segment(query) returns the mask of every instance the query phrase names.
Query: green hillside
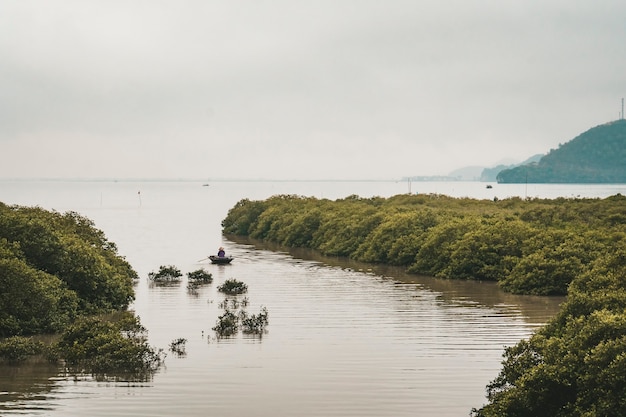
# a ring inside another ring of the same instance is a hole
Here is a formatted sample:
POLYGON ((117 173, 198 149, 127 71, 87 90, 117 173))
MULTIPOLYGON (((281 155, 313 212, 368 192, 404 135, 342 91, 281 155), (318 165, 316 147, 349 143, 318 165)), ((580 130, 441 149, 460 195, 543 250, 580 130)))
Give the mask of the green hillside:
POLYGON ((597 126, 585 132, 568 142, 551 151, 536 163, 532 163, 501 171, 497 177, 498 183, 626 183, 626 120, 619 120, 602 125, 597 126))
POLYGON ((536 154, 531 157, 520 163, 508 165, 498 165, 494 167, 490 168, 485 168, 482 172, 480 177, 480 181, 489 182, 497 180, 497 175, 502 171, 514 168, 523 165, 527 165, 532 163, 536 163, 545 155, 541 154, 536 154))

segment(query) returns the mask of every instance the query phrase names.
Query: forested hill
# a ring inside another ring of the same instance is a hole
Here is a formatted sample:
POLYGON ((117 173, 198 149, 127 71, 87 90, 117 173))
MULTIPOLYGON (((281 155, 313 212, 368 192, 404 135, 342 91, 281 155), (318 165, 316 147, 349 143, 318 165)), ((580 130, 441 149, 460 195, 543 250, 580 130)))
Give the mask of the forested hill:
POLYGON ((603 125, 597 126, 583 133, 570 141, 551 151, 537 162, 501 171, 497 177, 498 183, 626 183, 626 120, 618 120, 603 125))

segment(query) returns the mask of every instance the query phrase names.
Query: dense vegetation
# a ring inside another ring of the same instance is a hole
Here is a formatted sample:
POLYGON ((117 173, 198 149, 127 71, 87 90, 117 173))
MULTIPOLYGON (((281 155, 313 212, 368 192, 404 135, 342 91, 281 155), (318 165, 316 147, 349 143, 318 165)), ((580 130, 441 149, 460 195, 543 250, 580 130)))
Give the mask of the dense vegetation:
POLYGON ((509 169, 503 170, 497 175, 497 181, 503 183, 626 183, 626 127, 626 120, 618 120, 613 122, 594 127, 556 149, 551 151, 536 163, 527 164, 509 169))
POLYGON ((93 314, 125 309, 134 298, 133 281, 138 276, 126 261, 118 255, 115 244, 107 240, 102 232, 94 227, 93 222, 73 212, 62 214, 35 207, 8 206, 0 203, 0 285, 2 289, 0 300, 0 336, 24 335, 59 331, 80 314, 93 314))
POLYGON ((399 195, 387 199, 376 197, 367 199, 351 196, 338 201, 283 195, 260 201, 242 200, 233 207, 222 222, 224 233, 247 236, 288 246, 313 248, 327 255, 350 257, 361 261, 404 266, 411 272, 446 278, 497 281, 504 290, 515 293, 546 295, 564 295, 573 278, 588 270, 592 260, 605 257, 626 237, 626 198, 618 195, 604 200, 593 199, 524 200, 513 198, 499 201, 459 199, 436 195, 399 195))
POLYGON ((523 200, 516 198, 497 201, 460 199, 431 195, 405 196, 363 199, 356 196, 334 201, 294 196, 276 196, 264 201, 242 200, 231 209, 222 224, 226 233, 248 236, 287 245, 314 248, 327 255, 346 256, 365 261, 406 266, 409 271, 447 278, 486 280, 497 281, 505 291, 535 294, 569 294, 558 316, 530 338, 506 350, 501 374, 487 386, 489 404, 472 412, 477 417, 532 416, 559 417, 626 416, 626 210, 626 198, 620 195, 604 199, 523 200))
POLYGON ((0 357, 11 362, 22 360, 30 354, 43 354, 53 360, 62 359, 69 366, 100 374, 107 370, 143 374, 153 369, 160 360, 160 354, 146 344, 145 331, 138 319, 128 312, 122 314, 134 298, 133 284, 137 274, 123 257, 119 256, 115 244, 107 240, 103 232, 95 228, 92 221, 73 212, 63 214, 34 207, 8 206, 0 202, 0 357), (58 340, 51 345, 45 346, 26 337, 41 334, 58 334, 58 340))
POLYGON ((475 417, 514 417, 518 416, 557 417, 626 416, 626 246, 621 239, 614 247, 614 252, 593 261, 589 267, 572 281, 568 297, 557 316, 527 341, 522 341, 506 350, 502 369, 499 375, 487 388, 489 404, 474 412, 475 417))

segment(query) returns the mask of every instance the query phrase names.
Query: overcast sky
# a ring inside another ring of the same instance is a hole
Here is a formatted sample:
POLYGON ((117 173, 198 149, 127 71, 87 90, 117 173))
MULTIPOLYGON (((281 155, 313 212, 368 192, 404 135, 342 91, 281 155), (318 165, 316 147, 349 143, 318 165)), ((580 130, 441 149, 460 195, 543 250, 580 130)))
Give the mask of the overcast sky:
POLYGON ((492 166, 504 161, 519 161, 559 146, 592 127, 620 118, 622 96, 626 96, 626 2, 622 0, 229 0, 117 0, 1 0, 0 5, 0 178, 29 177, 133 178, 392 179, 416 175, 444 175, 457 168, 472 165, 492 166))

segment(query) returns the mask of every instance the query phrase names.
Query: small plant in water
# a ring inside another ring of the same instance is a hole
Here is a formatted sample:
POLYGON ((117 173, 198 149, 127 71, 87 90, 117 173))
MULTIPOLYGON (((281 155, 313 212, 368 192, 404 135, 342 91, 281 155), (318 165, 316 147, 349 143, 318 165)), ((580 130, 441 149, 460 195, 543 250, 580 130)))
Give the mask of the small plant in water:
POLYGON ((229 309, 227 308, 235 309, 244 308, 248 306, 249 301, 247 297, 246 297, 241 300, 241 301, 236 298, 226 298, 221 302, 218 304, 219 308, 224 309, 229 309))
POLYGON ((217 337, 227 337, 236 334, 239 328, 239 321, 237 316, 231 310, 227 310, 219 317, 215 327, 211 328, 216 332, 217 337))
POLYGON ((243 333, 250 334, 256 334, 260 335, 264 333, 267 325, 269 324, 268 319, 268 312, 266 308, 262 306, 260 313, 257 315, 248 315, 243 309, 240 313, 241 324, 243 333))
POLYGON ((172 265, 165 266, 161 265, 158 272, 150 272, 148 275, 149 279, 153 281, 158 282, 179 281, 182 274, 179 269, 172 265))
POLYGON ((170 351, 179 356, 183 356, 186 355, 185 346, 187 339, 183 338, 179 338, 174 340, 170 343, 170 351))
POLYGON ((197 290, 201 285, 211 283, 213 279, 212 274, 208 272, 203 269, 200 269, 195 271, 187 273, 188 281, 187 285, 187 289, 193 294, 197 294, 197 290))
POLYGON ((138 318, 127 312, 115 321, 110 321, 100 317, 88 317, 80 318, 62 333, 56 347, 68 371, 73 374, 90 373, 95 376, 97 380, 110 380, 114 379, 140 381, 148 380, 159 367, 164 359, 164 354, 161 349, 156 350, 147 344, 147 331, 140 323, 138 318))
POLYGON ((247 285, 244 283, 235 279, 227 279, 223 284, 218 287, 218 291, 222 292, 229 295, 233 295, 242 294, 248 291, 247 285))
POLYGON ((217 338, 232 336, 236 334, 241 329, 244 334, 248 334, 261 335, 265 333, 268 322, 268 312, 266 308, 262 307, 260 313, 256 315, 249 315, 244 309, 249 305, 249 300, 247 296, 240 300, 236 297, 227 297, 234 296, 247 292, 247 285, 244 283, 235 279, 230 279, 225 281, 222 285, 218 286, 218 290, 228 295, 218 306, 226 311, 219 317, 215 327, 212 328, 216 333, 217 338))
POLYGON ((187 276, 190 282, 199 283, 211 283, 213 279, 212 274, 208 272, 203 269, 200 269, 195 271, 187 273, 187 276))

